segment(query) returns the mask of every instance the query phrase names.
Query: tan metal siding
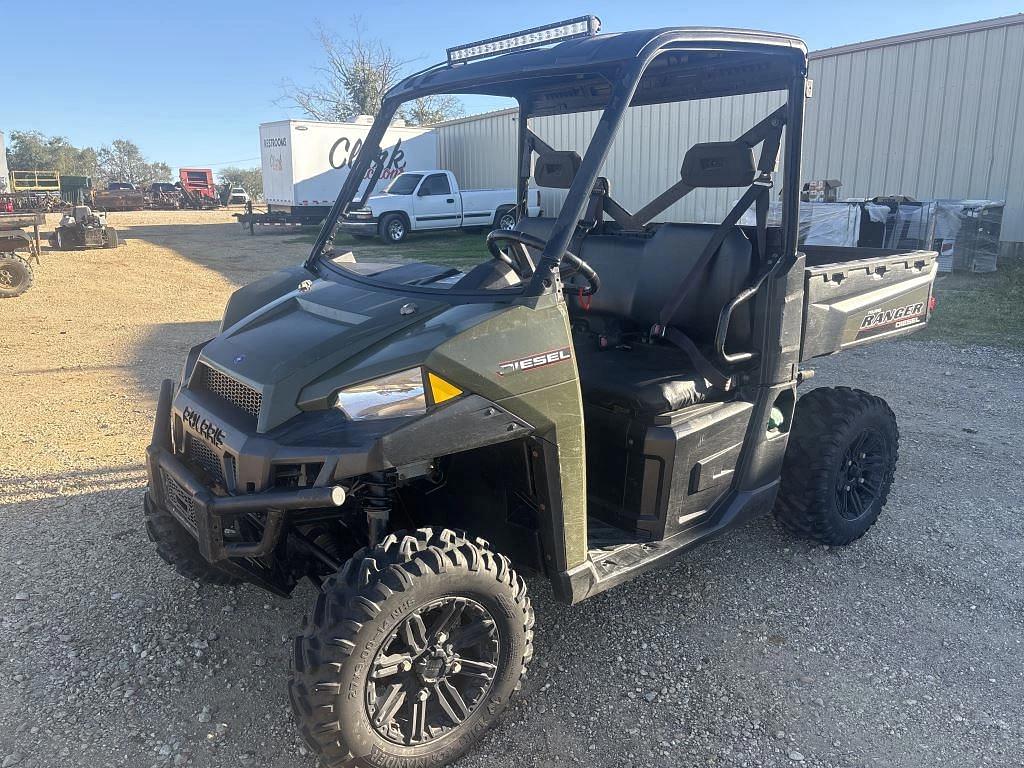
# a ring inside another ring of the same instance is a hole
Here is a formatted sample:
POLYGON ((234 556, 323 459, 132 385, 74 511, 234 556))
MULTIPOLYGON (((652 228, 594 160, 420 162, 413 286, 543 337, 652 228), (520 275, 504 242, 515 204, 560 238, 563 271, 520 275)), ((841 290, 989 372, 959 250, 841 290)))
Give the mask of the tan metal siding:
MULTIPOLYGON (((611 147, 602 174, 609 180, 613 197, 628 210, 637 210, 679 180, 679 172, 685 152, 693 143, 735 139, 784 102, 784 94, 756 94, 695 102, 636 107, 627 111, 621 130, 611 147)), ((535 118, 531 127, 543 139, 556 148, 585 151, 601 114, 596 112, 535 118)), ((720 221, 743 191, 734 189, 713 190, 696 190, 659 216, 655 220, 698 221, 720 221)), ((565 195, 564 191, 543 189, 541 193, 542 206, 549 215, 558 210, 565 195)))
POLYGON ((515 186, 515 172, 517 132, 517 116, 514 111, 505 111, 487 114, 475 118, 446 123, 437 127, 439 167, 453 171, 461 186, 468 188, 498 188, 515 186))
POLYGON ((810 76, 815 80, 815 97, 809 102, 802 173, 804 179, 841 178, 843 197, 862 197, 883 194, 904 194, 919 198, 981 198, 1006 200, 1002 240, 1024 241, 1024 105, 1021 98, 1021 82, 1024 77, 1024 26, 1018 16, 1007 24, 867 48, 811 55, 810 76))
MULTIPOLYGON (((840 178, 843 198, 903 193, 917 198, 981 198, 1006 200, 1002 240, 1024 242, 1024 16, 1014 17, 811 54, 810 75, 815 80, 814 97, 807 105, 802 172, 803 179, 840 178)), ((783 101, 781 94, 760 94, 706 102, 661 105, 630 109, 603 171, 612 183, 613 197, 634 210, 676 181, 684 152, 694 142, 735 138, 783 101)), ((514 183, 516 134, 514 115, 498 113, 439 126, 439 159, 467 186, 509 186, 514 183)), ((533 129, 556 148, 584 150, 597 124, 598 113, 536 118, 533 129)), ((716 220, 722 218, 737 195, 735 190, 697 190, 662 216, 679 220, 716 220)), ((547 214, 556 211, 565 193, 544 189, 542 198, 547 214)))

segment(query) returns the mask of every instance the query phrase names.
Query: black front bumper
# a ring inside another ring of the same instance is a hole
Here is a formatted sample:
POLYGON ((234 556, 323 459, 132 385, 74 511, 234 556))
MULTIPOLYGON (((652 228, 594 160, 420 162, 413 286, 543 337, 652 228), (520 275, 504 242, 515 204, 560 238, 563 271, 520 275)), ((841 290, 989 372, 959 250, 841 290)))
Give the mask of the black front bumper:
POLYGON ((329 485, 237 495, 215 495, 173 452, 170 433, 171 413, 174 384, 170 379, 162 383, 151 445, 147 448, 147 465, 150 489, 156 503, 171 513, 197 540, 200 552, 207 561, 215 563, 232 558, 256 558, 270 554, 280 537, 287 513, 292 510, 341 507, 345 500, 345 491, 341 486, 329 485), (263 518, 260 540, 243 542, 225 541, 224 530, 233 521, 246 514, 260 514, 263 518))

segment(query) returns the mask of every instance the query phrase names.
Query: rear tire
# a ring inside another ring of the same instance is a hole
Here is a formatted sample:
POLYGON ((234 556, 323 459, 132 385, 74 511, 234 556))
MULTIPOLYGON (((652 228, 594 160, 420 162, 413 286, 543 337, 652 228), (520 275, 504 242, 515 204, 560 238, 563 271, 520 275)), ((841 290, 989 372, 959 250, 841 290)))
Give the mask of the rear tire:
POLYGON ((177 572, 186 578, 197 582, 222 586, 229 586, 241 583, 239 579, 209 563, 200 553, 196 539, 165 509, 156 503, 148 490, 144 497, 145 523, 148 537, 156 546, 157 552, 166 563, 174 567, 177 572))
POLYGON ((380 220, 380 235, 385 241, 396 244, 404 241, 408 233, 408 225, 404 217, 399 214, 387 214, 380 220))
POLYGON ((29 262, 15 253, 3 252, 0 256, 0 298, 13 298, 22 294, 32 286, 34 279, 33 271, 29 262))
POLYGON ((892 484, 898 455, 898 430, 895 416, 884 400, 859 390, 840 387, 814 389, 798 400, 782 472, 781 485, 775 508, 776 518, 791 531, 828 545, 846 545, 863 536, 879 517, 892 484))
POLYGON ((492 552, 484 540, 470 540, 450 530, 421 529, 387 536, 377 548, 358 551, 340 572, 326 580, 302 634, 296 640, 289 691, 295 718, 304 738, 327 768, 362 765, 428 768, 445 765, 467 752, 497 719, 520 684, 532 655, 533 610, 524 583, 504 556, 492 552))
POLYGON ((105 247, 110 248, 117 248, 119 244, 119 236, 116 230, 112 227, 107 226, 105 230, 106 237, 105 240, 105 247))

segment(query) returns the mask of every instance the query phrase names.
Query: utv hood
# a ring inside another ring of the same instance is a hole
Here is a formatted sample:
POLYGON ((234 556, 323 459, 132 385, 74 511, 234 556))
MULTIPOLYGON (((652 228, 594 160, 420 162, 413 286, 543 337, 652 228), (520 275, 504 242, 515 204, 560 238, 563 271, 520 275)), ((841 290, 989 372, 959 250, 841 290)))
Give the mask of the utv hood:
MULTIPOLYGON (((432 349, 450 337, 454 326, 469 326, 498 309, 491 302, 454 305, 444 296, 404 290, 400 283, 388 288, 368 287, 354 281, 315 280, 306 290, 295 289, 235 322, 204 347, 198 360, 260 391, 263 400, 256 430, 266 432, 302 411, 328 407, 338 389, 422 364, 432 349)), ((388 272, 407 272, 428 265, 407 265, 388 272)))

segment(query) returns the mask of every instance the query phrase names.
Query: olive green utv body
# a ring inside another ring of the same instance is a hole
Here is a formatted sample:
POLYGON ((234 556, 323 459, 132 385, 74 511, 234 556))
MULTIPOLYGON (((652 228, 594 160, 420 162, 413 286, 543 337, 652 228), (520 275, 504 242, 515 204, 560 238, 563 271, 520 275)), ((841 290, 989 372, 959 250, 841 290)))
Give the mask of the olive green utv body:
POLYGON ((306 264, 243 287, 230 298, 219 335, 191 349, 180 382, 165 381, 148 459, 147 527, 160 553, 186 576, 211 583, 249 582, 286 597, 304 577, 318 586, 317 602, 295 648, 289 691, 299 729, 326 765, 442 765, 466 751, 502 712, 532 657, 533 613, 521 571, 550 578, 556 597, 571 604, 609 588, 745 520, 773 509, 787 527, 832 545, 848 543, 868 531, 886 502, 897 454, 896 418, 882 400, 853 389, 816 389, 797 401, 803 360, 918 330, 930 317, 935 253, 798 247, 799 156, 806 82, 806 50, 797 38, 738 30, 668 29, 598 35, 595 17, 583 18, 449 51, 449 62, 412 76, 391 90, 306 264), (420 263, 364 263, 341 253, 332 240, 339 222, 355 219, 386 164, 380 143, 400 103, 440 93, 505 95, 517 100, 519 226, 487 235, 490 258, 467 272, 420 263), (674 147, 677 181, 633 213, 615 199, 601 169, 624 117, 632 107, 768 93, 779 102, 736 139, 674 147), (530 128, 530 117, 600 110, 586 154, 549 145, 530 128), (729 189, 729 212, 719 224, 681 223, 657 218, 689 194, 729 189), (526 218, 529 179, 539 187, 566 191, 557 217, 526 218), (783 158, 781 221, 768 217, 779 155, 783 158))

